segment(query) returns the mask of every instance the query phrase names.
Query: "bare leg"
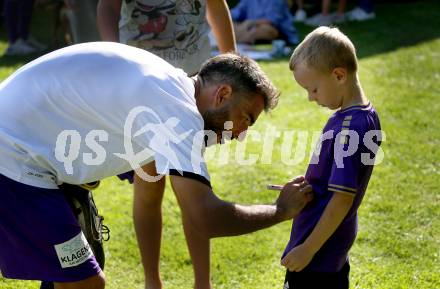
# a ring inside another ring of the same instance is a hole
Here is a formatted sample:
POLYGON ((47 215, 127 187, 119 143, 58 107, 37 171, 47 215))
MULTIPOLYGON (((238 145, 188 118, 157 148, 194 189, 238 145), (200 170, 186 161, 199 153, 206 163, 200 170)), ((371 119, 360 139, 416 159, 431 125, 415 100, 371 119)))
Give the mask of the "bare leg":
POLYGON ((236 38, 238 43, 247 43, 252 44, 259 40, 271 40, 276 39, 279 35, 278 30, 269 23, 259 23, 252 21, 246 21, 238 25, 237 25, 235 29, 236 33, 236 38))
MULTIPOLYGON (((133 214, 135 229, 140 250, 145 277, 145 288, 152 289, 162 288, 162 282, 160 276, 159 264, 161 240, 162 228, 162 213, 161 208, 165 185, 165 180, 164 176, 159 182, 148 182, 144 181, 135 174, 134 185, 134 195, 133 214)), ((143 167, 145 172, 152 176, 157 175, 154 162, 143 167)))
POLYGON ((338 12, 337 10, 338 14, 340 14, 341 15, 345 13, 346 5, 346 0, 339 0, 338 7, 338 12))
POLYGON ((253 40, 250 38, 249 33, 250 29, 251 30, 254 25, 254 21, 248 20, 241 22, 235 22, 234 25, 234 30, 236 38, 237 43, 253 43, 253 40))
POLYGON ((259 24, 251 31, 252 38, 253 36, 254 41, 261 40, 271 40, 275 39, 279 36, 279 32, 275 27, 268 23, 262 23, 264 24, 259 24))
POLYGON ((327 16, 325 15, 329 15, 330 10, 331 0, 323 0, 322 3, 322 15, 327 16))

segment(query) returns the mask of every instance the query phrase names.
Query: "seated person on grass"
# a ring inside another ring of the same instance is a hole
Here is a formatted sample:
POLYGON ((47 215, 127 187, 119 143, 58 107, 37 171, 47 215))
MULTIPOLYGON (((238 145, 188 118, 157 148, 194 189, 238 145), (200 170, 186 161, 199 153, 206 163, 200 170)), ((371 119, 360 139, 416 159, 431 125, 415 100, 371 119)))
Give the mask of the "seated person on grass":
POLYGON ((234 23, 234 27, 237 43, 244 43, 253 44, 257 42, 269 42, 276 39, 282 39, 286 41, 288 45, 294 46, 299 43, 298 35, 293 23, 293 17, 285 0, 241 0, 235 7, 231 9, 231 15, 234 23))

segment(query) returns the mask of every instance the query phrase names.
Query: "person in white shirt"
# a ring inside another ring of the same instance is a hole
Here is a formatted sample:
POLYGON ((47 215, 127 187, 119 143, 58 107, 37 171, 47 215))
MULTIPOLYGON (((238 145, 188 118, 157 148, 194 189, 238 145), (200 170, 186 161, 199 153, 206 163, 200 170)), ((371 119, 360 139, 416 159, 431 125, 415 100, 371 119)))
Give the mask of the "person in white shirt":
MULTIPOLYGON (((226 0, 99 0, 97 12, 97 22, 102 40, 119 42, 147 50, 163 58, 174 66, 182 69, 191 76, 199 72, 201 65, 211 56, 211 49, 208 36, 211 29, 220 53, 236 51, 235 39, 230 11, 226 0)), ((140 205, 133 208, 133 216, 136 234, 147 236, 147 240, 139 244, 145 273, 146 282, 156 284, 156 280, 149 282, 151 278, 158 279, 159 271, 158 261, 159 255, 153 252, 158 252, 160 245, 160 237, 161 219, 157 217, 161 213, 155 214, 146 213, 143 206, 148 206, 153 201, 157 202, 164 193, 165 183, 161 182, 161 186, 157 186, 156 183, 143 183, 142 190, 138 189, 134 190, 136 199, 140 205), (157 226, 146 226, 145 223, 156 222, 157 226)), ((132 171, 117 177, 133 182, 134 175, 132 171)))
MULTIPOLYGON (((243 206, 221 200, 213 193, 203 154, 205 142, 221 142, 225 122, 232 121, 231 135, 235 139, 254 122, 262 111, 274 108, 277 103, 278 93, 270 81, 255 62, 245 57, 232 54, 219 55, 206 62, 197 77, 191 78, 165 61, 146 51, 121 44, 106 42, 96 42, 70 46, 45 55, 22 67, 0 84, 0 197, 2 204, 0 209, 0 270, 5 278, 53 281, 56 288, 105 288, 105 278, 63 194, 63 184, 77 185, 94 181, 135 169, 137 173, 134 180, 135 190, 152 181, 160 187, 165 179, 158 174, 168 175, 182 211, 186 235, 194 266, 209 268, 209 239, 213 237, 243 234, 261 229, 294 217, 310 199, 310 186, 300 178, 286 184, 274 205, 243 206)), ((155 214, 158 203, 142 208, 155 214)), ((146 236, 138 235, 141 244, 146 236)), ((161 286, 160 279, 150 278, 161 286)), ((135 206, 140 202, 135 196, 135 206)))

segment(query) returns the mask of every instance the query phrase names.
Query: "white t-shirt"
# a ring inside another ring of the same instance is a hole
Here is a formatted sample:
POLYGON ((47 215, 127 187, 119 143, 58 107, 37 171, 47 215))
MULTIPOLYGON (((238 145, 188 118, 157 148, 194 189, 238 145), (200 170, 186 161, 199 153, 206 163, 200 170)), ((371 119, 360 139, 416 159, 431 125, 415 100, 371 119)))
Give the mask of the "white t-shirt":
POLYGON ((197 179, 209 185, 209 177, 202 153, 204 122, 196 106, 194 82, 181 70, 175 68, 160 58, 144 50, 117 43, 95 42, 76 45, 58 50, 41 57, 24 66, 0 84, 0 173, 19 182, 38 187, 55 188, 62 183, 81 184, 123 173, 155 160, 157 172, 169 174, 180 173, 197 179))
POLYGON ((210 45, 208 36, 210 29, 206 19, 206 0, 200 0, 192 1, 184 0, 139 0, 133 1, 123 0, 121 8, 121 17, 119 23, 119 34, 121 43, 123 43, 147 50, 166 60, 173 65, 183 69, 190 75, 197 73, 204 61, 210 57, 210 45))

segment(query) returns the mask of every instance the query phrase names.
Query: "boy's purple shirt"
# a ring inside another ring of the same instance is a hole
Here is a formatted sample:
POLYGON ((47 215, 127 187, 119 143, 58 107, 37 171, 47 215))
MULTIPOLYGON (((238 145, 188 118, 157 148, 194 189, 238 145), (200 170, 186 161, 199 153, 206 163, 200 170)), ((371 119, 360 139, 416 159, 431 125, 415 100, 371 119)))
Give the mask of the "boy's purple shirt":
MULTIPOLYGON (((333 137, 322 142, 320 154, 312 159, 305 176, 307 181, 312 185, 314 193, 314 200, 308 204, 293 222, 290 240, 284 252, 282 258, 293 248, 303 243, 315 227, 332 196, 334 191, 337 191, 354 195, 354 200, 351 208, 340 225, 315 255, 304 271, 327 272, 338 272, 348 259, 348 252, 355 239, 357 231, 357 211, 363 198, 373 169, 373 165, 366 165, 361 162, 361 154, 369 153, 371 160, 378 151, 372 151, 364 145, 364 134, 372 130, 381 130, 378 115, 372 106, 369 104, 365 106, 354 106, 336 112, 331 116, 323 130, 323 134, 333 132, 333 137), (334 155, 335 143, 338 147, 338 141, 346 150, 351 142, 356 141, 351 136, 345 137, 345 141, 336 137, 343 130, 355 131, 359 137, 359 146, 355 153, 342 159, 345 168, 341 168, 341 162, 334 159, 341 159, 334 155)), ((381 145, 377 138, 373 138, 374 143, 381 145)))

